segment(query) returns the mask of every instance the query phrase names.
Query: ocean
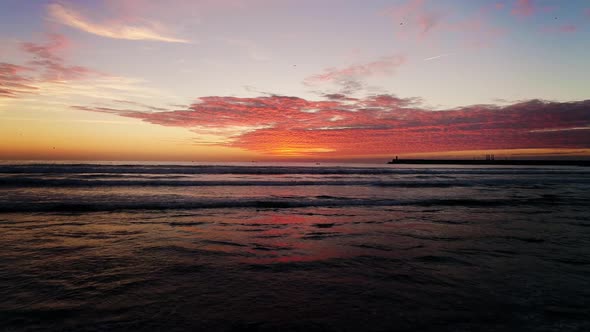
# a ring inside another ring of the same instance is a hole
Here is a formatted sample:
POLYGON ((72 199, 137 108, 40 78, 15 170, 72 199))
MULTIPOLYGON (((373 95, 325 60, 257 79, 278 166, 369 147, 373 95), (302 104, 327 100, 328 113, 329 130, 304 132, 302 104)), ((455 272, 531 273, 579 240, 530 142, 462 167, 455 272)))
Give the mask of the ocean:
POLYGON ((170 331, 590 331, 590 167, 532 167, 502 166, 303 164, 194 164, 105 163, 95 164, 17 164, 0 163, 0 330, 81 331, 165 330, 170 331))

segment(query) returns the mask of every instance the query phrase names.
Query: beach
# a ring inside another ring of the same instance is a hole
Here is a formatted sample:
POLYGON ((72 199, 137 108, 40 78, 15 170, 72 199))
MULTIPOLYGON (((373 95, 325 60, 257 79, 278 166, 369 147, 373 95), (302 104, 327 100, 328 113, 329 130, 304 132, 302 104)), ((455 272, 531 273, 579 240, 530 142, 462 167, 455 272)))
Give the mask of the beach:
POLYGON ((5 163, 0 168, 0 330, 142 330, 277 331, 588 331, 590 327, 588 299, 590 295, 590 168, 570 166, 424 165, 391 165, 276 163, 199 164, 195 163, 5 163))

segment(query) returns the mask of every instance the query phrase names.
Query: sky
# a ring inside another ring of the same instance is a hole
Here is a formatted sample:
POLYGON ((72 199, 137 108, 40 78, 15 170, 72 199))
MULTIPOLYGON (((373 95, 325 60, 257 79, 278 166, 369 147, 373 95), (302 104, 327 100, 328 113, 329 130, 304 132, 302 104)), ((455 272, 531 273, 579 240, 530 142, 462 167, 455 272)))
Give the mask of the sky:
POLYGON ((38 1, 0 0, 0 160, 304 161, 385 161, 395 156, 430 158, 478 158, 491 152, 497 157, 526 158, 590 157, 590 0, 575 0, 170 0, 38 1))

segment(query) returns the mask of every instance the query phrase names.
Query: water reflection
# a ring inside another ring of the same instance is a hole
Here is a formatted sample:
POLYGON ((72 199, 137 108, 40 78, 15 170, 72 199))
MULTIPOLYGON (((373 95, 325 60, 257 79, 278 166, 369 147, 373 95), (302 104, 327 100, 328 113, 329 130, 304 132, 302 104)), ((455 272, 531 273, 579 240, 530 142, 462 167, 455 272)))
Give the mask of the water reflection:
POLYGON ((585 325, 584 304, 589 295, 586 279, 590 244, 583 221, 560 211, 531 218, 531 209, 522 205, 506 211, 482 207, 457 207, 449 210, 426 207, 393 207, 273 209, 233 209, 62 214, 3 214, 0 220, 0 262, 0 294, 3 298, 4 325, 18 329, 53 326, 63 329, 78 329, 85 326, 119 330, 165 328, 172 319, 180 328, 218 330, 242 329, 257 326, 262 330, 287 329, 360 330, 384 330, 392 326, 410 330, 431 328, 436 321, 451 325, 456 321, 474 321, 501 329, 495 317, 501 317, 509 326, 540 327, 552 326, 544 312, 579 327, 585 325))

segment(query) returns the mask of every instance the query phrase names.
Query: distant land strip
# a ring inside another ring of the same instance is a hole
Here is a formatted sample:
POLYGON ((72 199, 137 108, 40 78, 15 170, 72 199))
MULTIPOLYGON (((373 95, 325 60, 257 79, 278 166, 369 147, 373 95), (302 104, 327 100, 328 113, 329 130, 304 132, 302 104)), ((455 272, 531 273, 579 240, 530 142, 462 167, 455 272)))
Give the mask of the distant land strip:
POLYGON ((429 165, 433 164, 454 165, 513 165, 536 166, 579 166, 590 167, 590 160, 509 160, 511 159, 503 160, 486 160, 448 159, 393 159, 386 164, 425 164, 429 165))

